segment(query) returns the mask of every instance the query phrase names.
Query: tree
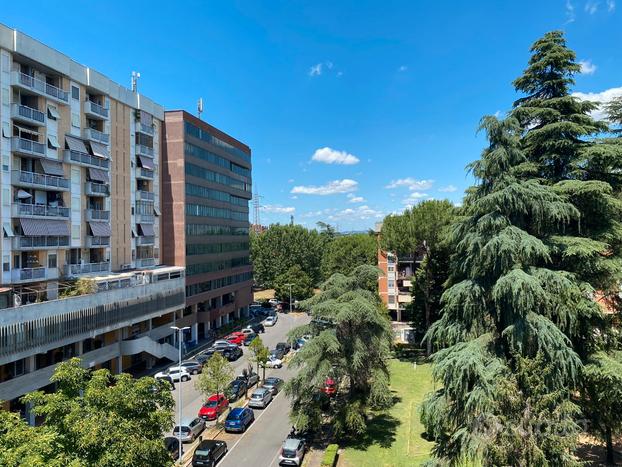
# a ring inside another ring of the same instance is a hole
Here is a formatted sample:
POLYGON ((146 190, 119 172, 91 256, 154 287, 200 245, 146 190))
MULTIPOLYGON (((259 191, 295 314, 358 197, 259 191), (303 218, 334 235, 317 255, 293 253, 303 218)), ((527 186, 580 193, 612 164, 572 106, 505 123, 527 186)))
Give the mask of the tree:
POLYGON ((314 285, 320 282, 320 265, 322 253, 322 249, 325 244, 325 239, 315 230, 309 230, 299 225, 285 225, 273 224, 265 232, 251 235, 251 256, 254 269, 254 276, 257 282, 263 286, 272 287, 275 279, 279 274, 298 264, 311 279, 314 285))
POLYGON ((268 360, 270 355, 269 350, 263 343, 260 337, 258 335, 251 343, 249 346, 249 350, 251 353, 249 360, 256 365, 257 369, 257 375, 258 373, 261 366, 263 370, 262 380, 265 380, 265 365, 268 360))
POLYGON ((368 234, 353 234, 338 237, 328 244, 323 253, 321 265, 322 277, 327 280, 332 274, 339 272, 346 275, 350 274, 356 267, 363 265, 376 265, 377 261, 377 242, 375 237, 368 234))
MULTIPOLYGON (((137 465, 170 466, 171 459, 162 442, 162 435, 171 428, 173 421, 172 411, 174 404, 170 391, 164 382, 159 382, 149 377, 135 379, 129 374, 112 375, 107 369, 91 371, 82 367, 79 359, 75 358, 59 364, 50 380, 58 386, 56 392, 48 394, 38 391, 22 397, 23 402, 30 405, 35 415, 44 417, 43 425, 32 431, 17 424, 17 437, 35 433, 32 440, 28 440, 25 451, 30 450, 30 456, 51 457, 54 450, 54 459, 48 465, 65 465, 114 466, 137 465), (48 443, 47 449, 38 445, 48 443), (34 452, 40 448, 40 454, 34 452)), ((36 461, 25 463, 29 465, 37 465, 36 461)), ((3 436, 2 443, 6 445, 7 439, 3 436)))
POLYGON ((291 284, 291 292, 292 300, 303 300, 313 296, 313 288, 311 279, 302 269, 299 265, 294 265, 286 271, 278 275, 274 281, 275 297, 280 300, 289 302, 290 296, 290 287, 286 284, 291 284))
POLYGON ((195 386, 207 399, 213 394, 219 395, 224 392, 226 388, 233 378, 233 370, 231 365, 221 353, 215 352, 209 359, 195 382, 195 386))
POLYGON ((301 303, 301 307, 309 311, 312 317, 311 324, 296 328, 290 332, 289 339, 293 340, 307 333, 313 336, 292 359, 288 366, 301 370, 286 384, 285 391, 292 399, 291 419, 299 429, 319 428, 325 411, 319 391, 329 376, 338 381, 339 389, 336 402, 330 405, 327 411, 337 436, 346 434, 357 435, 366 429, 366 410, 387 407, 391 401, 387 363, 392 334, 388 317, 377 293, 377 281, 380 270, 371 266, 359 266, 350 275, 334 274, 322 285, 320 293, 301 303))

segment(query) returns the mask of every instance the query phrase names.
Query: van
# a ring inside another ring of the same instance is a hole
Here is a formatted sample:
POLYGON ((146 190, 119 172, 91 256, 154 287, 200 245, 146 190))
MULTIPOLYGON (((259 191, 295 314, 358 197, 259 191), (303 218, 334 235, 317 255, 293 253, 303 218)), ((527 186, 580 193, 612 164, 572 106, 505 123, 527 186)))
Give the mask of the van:
POLYGON ((260 387, 253 392, 250 399, 248 406, 255 408, 265 408, 269 404, 272 399, 272 393, 268 388, 260 387))

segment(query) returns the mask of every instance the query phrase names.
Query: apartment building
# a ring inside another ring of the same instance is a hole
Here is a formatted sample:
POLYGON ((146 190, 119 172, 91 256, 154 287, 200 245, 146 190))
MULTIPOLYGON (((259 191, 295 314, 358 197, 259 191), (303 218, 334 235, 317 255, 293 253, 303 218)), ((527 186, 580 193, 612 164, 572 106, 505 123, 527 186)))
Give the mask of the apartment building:
POLYGON ((118 372, 165 357, 175 358, 171 324, 184 319, 184 267, 161 267, 161 196, 160 171, 164 113, 163 107, 144 96, 123 87, 98 72, 17 31, 0 25, 0 221, 2 225, 0 292, 0 354, 0 396, 8 408, 20 408, 16 398, 29 391, 42 388, 50 389, 49 378, 57 362, 79 355, 90 367, 106 367, 118 372))
POLYGON ((186 315, 193 323, 188 339, 195 341, 206 335, 208 331, 246 314, 252 299, 252 269, 249 259, 249 201, 252 195, 251 176, 251 152, 249 147, 221 131, 184 111, 166 111, 165 116, 165 143, 162 166, 162 215, 168 222, 163 226, 162 243, 172 247, 163 249, 162 255, 165 263, 186 268, 186 315))

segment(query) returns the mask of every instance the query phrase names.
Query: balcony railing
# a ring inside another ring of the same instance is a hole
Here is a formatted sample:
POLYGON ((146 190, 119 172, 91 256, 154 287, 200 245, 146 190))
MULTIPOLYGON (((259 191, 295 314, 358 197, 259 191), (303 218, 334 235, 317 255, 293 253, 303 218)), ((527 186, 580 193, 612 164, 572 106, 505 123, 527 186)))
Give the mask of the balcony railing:
POLYGON ((156 262, 155 258, 144 258, 142 259, 136 259, 136 267, 140 268, 143 267, 150 267, 155 266, 156 262))
POLYGON ((86 221, 109 221, 110 219, 110 211, 102 210, 91 209, 87 209, 86 212, 86 221))
POLYGON ((13 245, 15 249, 37 249, 58 248, 69 247, 70 241, 69 236, 15 236, 13 239, 13 245))
POLYGON ((64 153, 65 162, 70 163, 75 163, 89 167, 94 167, 98 168, 109 169, 110 164, 110 160, 97 157, 84 153, 67 149, 64 153))
POLYGON ((103 143, 104 144, 108 144, 110 140, 110 134, 102 132, 98 130, 90 128, 83 129, 83 134, 84 138, 97 142, 103 143))
POLYGON ((92 182, 86 182, 85 187, 85 191, 88 196, 110 196, 109 186, 104 184, 92 182))
POLYGON ((136 200, 139 201, 154 201, 155 199, 155 193, 142 190, 138 190, 136 193, 136 200))
POLYGON ((69 180, 61 177, 23 171, 17 170, 12 171, 12 184, 19 186, 26 186, 46 189, 63 190, 68 190, 70 185, 69 180))
POLYGON ((137 213, 136 216, 136 222, 138 223, 142 223, 151 224, 155 222, 155 216, 152 214, 147 214, 137 213))
POLYGON ((152 125, 148 125, 141 122, 137 122, 136 125, 136 131, 150 136, 153 136, 155 131, 154 127, 152 125))
POLYGON ((87 236, 87 248, 94 248, 105 247, 110 245, 110 237, 87 236))
POLYGON ((154 171, 143 167, 137 167, 136 173, 136 177, 142 179, 148 179, 150 180, 154 178, 154 171))
POLYGON ((12 269, 12 281, 15 282, 21 281, 44 280, 47 278, 47 268, 43 267, 37 267, 33 268, 12 269))
POLYGON ((73 264, 69 264, 65 265, 65 270, 64 272, 66 276, 73 276, 83 274, 106 272, 110 271, 110 262, 101 262, 99 263, 73 264))
POLYGON ((92 101, 88 100, 84 102, 84 109, 85 113, 98 116, 99 117, 107 119, 109 115, 109 109, 102 106, 92 101))
POLYGON ((27 139, 15 136, 11 138, 11 147, 12 151, 23 154, 36 157, 45 157, 46 153, 46 148, 44 144, 34 141, 27 139))
POLYGON ((139 246, 147 246, 154 245, 155 241, 155 236, 140 236, 136 238, 136 245, 139 246))
POLYGON ((18 71, 12 71, 12 84, 24 87, 43 95, 56 99, 64 103, 68 103, 69 99, 69 92, 49 84, 44 81, 18 71))
POLYGON ((21 203, 15 203, 13 206, 13 216, 16 217, 28 216, 45 217, 52 217, 69 218, 70 213, 70 209, 66 207, 56 207, 44 205, 21 203))
POLYGON ((150 147, 144 145, 138 144, 136 144, 136 154, 145 156, 153 158, 154 156, 154 149, 150 147))
POLYGON ((46 117, 45 113, 35 109, 28 107, 24 105, 16 104, 11 104, 11 117, 16 120, 21 120, 37 126, 44 126, 46 122, 46 117))

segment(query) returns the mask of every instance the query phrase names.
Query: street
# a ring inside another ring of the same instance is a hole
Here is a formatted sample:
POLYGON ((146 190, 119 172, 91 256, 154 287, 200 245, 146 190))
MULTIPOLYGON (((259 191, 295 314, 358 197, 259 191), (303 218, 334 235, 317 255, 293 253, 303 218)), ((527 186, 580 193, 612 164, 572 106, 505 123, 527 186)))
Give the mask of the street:
MULTIPOLYGON (((222 433, 216 438, 226 440, 230 452, 221 461, 218 465, 234 467, 250 462, 259 467, 265 467, 278 465, 278 455, 281 444, 291 429, 291 425, 288 418, 289 408, 289 402, 281 391, 273 400, 265 410, 254 409, 256 421, 244 434, 222 433)), ((309 317, 305 314, 296 313, 294 314, 280 314, 277 324, 273 327, 266 327, 266 332, 260 335, 261 339, 268 348, 273 349, 277 343, 286 341, 287 333, 293 328, 308 323, 309 317)), ((195 375, 192 380, 181 384, 182 400, 182 418, 191 418, 196 416, 204 400, 204 395, 198 392, 194 386, 195 375)), ((243 347, 244 355, 238 360, 232 363, 234 370, 234 376, 241 374, 242 370, 248 367, 248 347, 243 347)), ((278 369, 266 369, 266 377, 271 375, 278 376, 286 380, 294 374, 285 367, 278 369)), ((178 404, 178 387, 174 392, 174 400, 178 404)), ((175 411, 175 424, 178 420, 177 404, 175 411)), ((208 421, 208 427, 216 423, 208 421)), ((187 443, 185 450, 190 447, 187 443)))

